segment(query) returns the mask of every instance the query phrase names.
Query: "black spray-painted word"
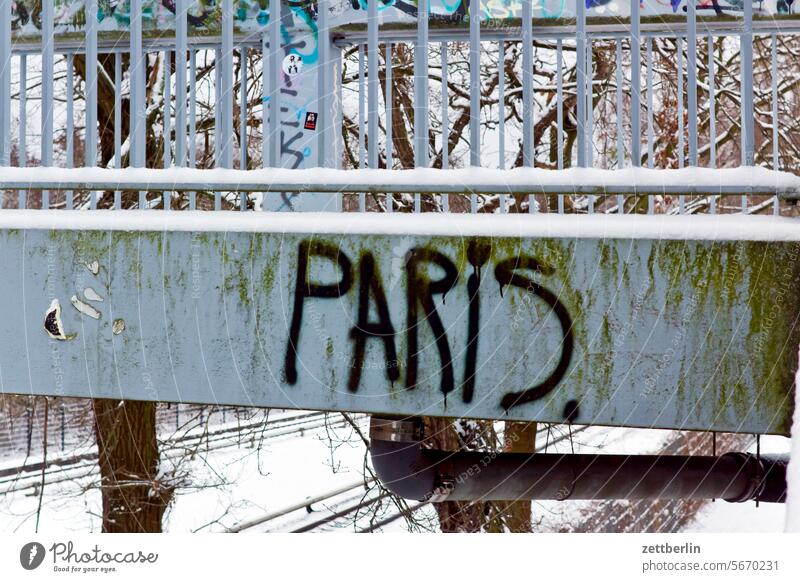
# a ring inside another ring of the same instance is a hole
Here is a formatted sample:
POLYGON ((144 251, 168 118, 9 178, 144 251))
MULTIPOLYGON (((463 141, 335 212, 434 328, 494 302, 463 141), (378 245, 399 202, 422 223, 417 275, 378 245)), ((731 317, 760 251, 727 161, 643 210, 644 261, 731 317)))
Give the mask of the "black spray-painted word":
MULTIPOLYGON (((414 247, 407 253, 405 262, 407 315, 406 328, 407 355, 405 369, 405 387, 410 390, 416 388, 418 381, 419 353, 418 322, 422 315, 433 333, 441 365, 441 390, 445 397, 456 388, 451 350, 444 325, 436 307, 434 296, 445 296, 457 285, 459 274, 456 265, 443 253, 429 247, 414 247), (445 274, 434 281, 426 275, 428 265, 437 265, 445 274)), ((354 287, 356 270, 351 259, 336 246, 321 240, 304 240, 299 245, 293 310, 286 351, 284 372, 288 383, 294 385, 298 379, 297 363, 304 308, 308 299, 335 299, 346 295, 354 287), (337 265, 341 277, 337 283, 323 284, 309 280, 309 263, 314 258, 327 260, 337 265)), ((354 344, 347 390, 357 392, 361 379, 367 340, 376 338, 384 344, 386 377, 393 383, 400 378, 395 333, 381 276, 373 254, 365 250, 358 261, 358 300, 356 321, 349 334, 354 344), (370 303, 375 305, 376 320, 370 320, 370 303)), ((527 254, 499 260, 493 272, 502 293, 505 286, 518 287, 541 299, 552 309, 560 324, 563 336, 559 361, 550 375, 542 382, 525 390, 506 393, 501 400, 501 406, 506 409, 542 398, 559 384, 569 367, 574 345, 571 319, 564 305, 553 292, 521 273, 526 271, 546 276, 552 274, 552 269, 527 254)), ((461 383, 461 396, 464 403, 472 402, 474 395, 480 324, 480 281, 482 268, 490 261, 491 245, 486 240, 473 239, 468 244, 466 257, 473 269, 467 280, 468 308, 468 330, 464 377, 461 383)))

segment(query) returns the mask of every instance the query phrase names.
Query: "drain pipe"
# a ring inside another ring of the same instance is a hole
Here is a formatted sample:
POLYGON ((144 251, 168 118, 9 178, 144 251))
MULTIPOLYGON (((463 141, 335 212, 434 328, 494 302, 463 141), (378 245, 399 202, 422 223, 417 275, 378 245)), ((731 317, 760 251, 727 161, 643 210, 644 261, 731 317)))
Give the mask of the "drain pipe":
POLYGON ((525 499, 539 500, 644 499, 704 499, 717 498, 732 502, 755 500, 766 502, 784 502, 786 495, 785 475, 788 456, 768 456, 734 452, 717 456, 544 454, 447 451, 422 448, 423 424, 419 418, 396 419, 372 416, 370 428, 370 444, 371 460, 377 476, 391 492, 408 499, 434 501, 455 500, 459 501, 525 499))

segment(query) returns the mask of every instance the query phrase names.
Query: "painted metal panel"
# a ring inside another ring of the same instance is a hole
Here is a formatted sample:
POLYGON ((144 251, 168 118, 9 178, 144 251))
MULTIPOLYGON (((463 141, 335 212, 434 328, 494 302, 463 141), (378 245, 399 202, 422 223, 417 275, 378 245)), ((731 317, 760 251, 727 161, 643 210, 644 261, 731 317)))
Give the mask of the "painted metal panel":
MULTIPOLYGON (((223 224, 202 213, 171 213, 167 223, 161 213, 131 214, 131 219, 75 212, 75 230, 20 229, 6 221, 0 231, 0 258, 7 274, 0 280, 0 363, 3 392, 101 397, 560 422, 565 419, 598 424, 773 433, 788 432, 793 370, 797 369, 800 274, 800 241, 740 241, 722 217, 704 240, 597 237, 600 225, 619 217, 584 217, 585 233, 566 227, 572 217, 526 216, 515 236, 489 238, 498 221, 480 216, 458 216, 459 237, 422 215, 403 217, 402 232, 389 215, 353 231, 345 216, 314 221, 283 215, 232 213, 223 224)), ((68 224, 74 216, 61 212, 49 214, 53 224, 68 224)), ((787 219, 765 217, 762 225, 786 229, 787 219)), ((670 223, 700 219, 671 217, 670 223)))

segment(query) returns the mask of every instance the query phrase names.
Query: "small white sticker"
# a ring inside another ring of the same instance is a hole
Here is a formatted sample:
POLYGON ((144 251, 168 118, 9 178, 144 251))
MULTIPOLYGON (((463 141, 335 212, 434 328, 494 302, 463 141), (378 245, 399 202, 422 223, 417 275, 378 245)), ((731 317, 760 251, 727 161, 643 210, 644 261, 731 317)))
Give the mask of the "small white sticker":
POLYGON ((301 56, 296 54, 289 54, 284 59, 282 63, 282 69, 285 74, 291 77, 299 74, 303 68, 303 61, 301 56))

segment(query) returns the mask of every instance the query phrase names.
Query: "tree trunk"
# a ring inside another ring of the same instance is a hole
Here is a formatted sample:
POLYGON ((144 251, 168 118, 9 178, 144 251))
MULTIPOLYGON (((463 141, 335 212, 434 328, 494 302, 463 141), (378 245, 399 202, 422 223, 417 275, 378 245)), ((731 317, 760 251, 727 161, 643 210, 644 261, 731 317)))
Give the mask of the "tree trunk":
MULTIPOLYGON (((532 532, 531 518, 531 500, 511 500, 497 502, 497 510, 508 531, 517 533, 532 532)), ((504 451, 509 452, 533 453, 535 449, 535 439, 538 425, 534 422, 507 422, 505 430, 504 451)))
MULTIPOLYGON (((440 528, 443 533, 473 533, 482 531, 486 523, 486 514, 487 504, 483 502, 459 501, 446 501, 434 504, 439 518, 440 528)), ((439 450, 456 451, 462 448, 459 438, 454 428, 452 419, 433 417, 425 417, 425 423, 426 445, 439 450)))
POLYGON ((108 399, 94 399, 93 403, 95 418, 95 428, 101 475, 102 507, 102 531, 106 533, 161 533, 163 515, 172 497, 173 489, 162 485, 158 478, 159 454, 156 430, 156 402, 123 401, 108 399))

